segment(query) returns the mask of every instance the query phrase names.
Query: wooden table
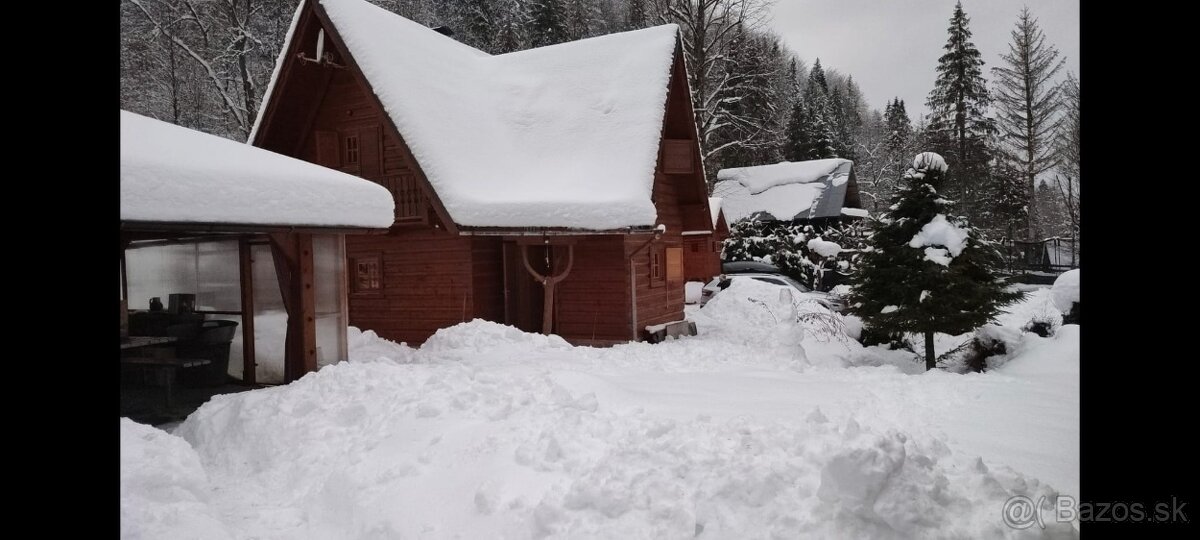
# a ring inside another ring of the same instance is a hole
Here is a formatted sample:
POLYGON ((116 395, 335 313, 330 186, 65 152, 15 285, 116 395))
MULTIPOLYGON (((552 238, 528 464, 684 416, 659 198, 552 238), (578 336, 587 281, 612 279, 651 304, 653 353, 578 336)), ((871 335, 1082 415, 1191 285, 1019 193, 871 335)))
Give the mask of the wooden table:
POLYGON ((175 337, 165 336, 130 336, 128 341, 122 341, 120 363, 124 365, 142 366, 156 371, 159 379, 164 385, 165 401, 168 411, 173 405, 173 385, 179 369, 210 364, 211 359, 200 359, 174 358, 174 350, 164 351, 166 354, 149 354, 136 356, 131 352, 126 352, 135 349, 173 344, 179 340, 175 337))

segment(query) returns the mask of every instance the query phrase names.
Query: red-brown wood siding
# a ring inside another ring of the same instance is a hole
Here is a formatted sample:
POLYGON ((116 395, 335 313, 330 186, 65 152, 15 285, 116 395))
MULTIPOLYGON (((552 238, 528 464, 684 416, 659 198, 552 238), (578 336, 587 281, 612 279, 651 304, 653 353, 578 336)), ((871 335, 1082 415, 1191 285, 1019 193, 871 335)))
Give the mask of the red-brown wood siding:
POLYGON ((444 232, 427 229, 410 229, 387 235, 347 236, 346 245, 348 258, 382 254, 382 292, 374 295, 349 295, 349 324, 360 328, 373 330, 382 337, 415 345, 421 344, 438 329, 471 320, 477 313, 473 300, 472 243, 470 238, 452 236, 444 232))
POLYGON ((685 280, 707 282, 720 273, 720 245, 713 235, 690 235, 683 238, 684 248, 684 264, 685 280))
POLYGON ((628 266, 624 246, 625 235, 581 236, 574 246, 574 264, 570 273, 557 287, 556 293, 557 315, 557 333, 573 344, 601 345, 627 341, 630 337, 630 315, 628 266))
POLYGON ((496 322, 503 323, 505 314, 504 307, 504 272, 502 246, 502 240, 497 237, 474 237, 471 242, 474 317, 496 322))

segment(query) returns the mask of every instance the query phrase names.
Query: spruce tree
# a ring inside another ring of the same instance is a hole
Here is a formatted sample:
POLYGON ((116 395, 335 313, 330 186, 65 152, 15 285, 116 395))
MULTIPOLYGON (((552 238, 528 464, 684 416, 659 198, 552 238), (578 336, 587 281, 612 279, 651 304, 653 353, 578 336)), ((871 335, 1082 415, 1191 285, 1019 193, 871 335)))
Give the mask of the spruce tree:
POLYGON ((868 243, 870 248, 859 261, 859 269, 852 279, 850 312, 860 317, 873 331, 889 335, 915 333, 924 334, 926 369, 936 368, 933 334, 940 332, 955 335, 971 331, 994 319, 1002 306, 1022 297, 1022 293, 1008 290, 994 275, 1002 260, 999 253, 980 233, 952 214, 952 202, 942 198, 938 191, 944 184, 947 164, 939 154, 927 152, 918 154, 905 174, 904 183, 894 196, 891 210, 878 218, 868 243))
POLYGON ((783 153, 786 160, 793 161, 802 161, 810 159, 809 152, 812 145, 812 139, 811 126, 803 100, 797 98, 793 104, 785 134, 786 138, 783 153))
POLYGON ((818 93, 823 96, 827 96, 829 91, 827 81, 819 58, 817 58, 809 74, 808 81, 806 88, 806 96, 811 98, 818 93))
POLYGON ((801 153, 808 156, 803 159, 820 159, 837 157, 834 128, 830 119, 829 108, 824 95, 816 95, 812 100, 808 100, 807 110, 809 123, 809 131, 811 135, 811 144, 801 153))
MULTIPOLYGON (((997 126, 1001 140, 1000 155, 1021 177, 1028 201, 1036 201, 1036 178, 1056 166, 1058 158, 1053 139, 1058 126, 1061 106, 1059 85, 1052 80, 1062 68, 1065 59, 1060 59, 1056 47, 1046 44, 1044 35, 1028 9, 1024 7, 1012 35, 1008 54, 1002 55, 1003 65, 993 68, 997 109, 997 126)), ((1023 236, 1028 240, 1038 239, 1041 235, 1037 204, 1030 204, 1023 236)))
POLYGON ((564 0, 529 0, 529 33, 532 46, 537 47, 552 45, 569 41, 564 0))
POLYGON ((989 159, 986 143, 987 136, 994 128, 992 120, 986 116, 990 100, 982 70, 984 63, 981 53, 970 40, 969 19, 958 2, 955 7, 948 30, 949 36, 942 56, 938 59, 937 78, 926 103, 930 111, 928 132, 932 148, 944 155, 953 168, 948 177, 947 191, 966 204, 965 213, 974 218, 976 214, 977 190, 986 179, 989 159))

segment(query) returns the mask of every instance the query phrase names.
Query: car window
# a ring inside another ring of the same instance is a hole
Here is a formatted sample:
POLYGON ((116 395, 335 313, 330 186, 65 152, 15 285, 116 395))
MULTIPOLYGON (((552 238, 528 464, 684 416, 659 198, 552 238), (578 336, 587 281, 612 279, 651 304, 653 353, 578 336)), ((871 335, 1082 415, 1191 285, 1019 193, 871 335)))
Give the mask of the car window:
POLYGON ((753 277, 753 279, 777 285, 784 286, 788 286, 788 283, 778 279, 765 277, 753 277))

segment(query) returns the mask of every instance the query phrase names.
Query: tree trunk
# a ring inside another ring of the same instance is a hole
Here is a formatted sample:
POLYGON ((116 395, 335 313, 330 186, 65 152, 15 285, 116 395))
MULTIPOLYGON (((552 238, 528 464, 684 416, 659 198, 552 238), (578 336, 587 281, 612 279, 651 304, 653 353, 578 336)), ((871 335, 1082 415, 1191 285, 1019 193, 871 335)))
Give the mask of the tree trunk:
POLYGON ((924 333, 925 339, 925 361, 927 370, 931 370, 936 368, 936 361, 934 345, 934 334, 931 330, 924 333))

